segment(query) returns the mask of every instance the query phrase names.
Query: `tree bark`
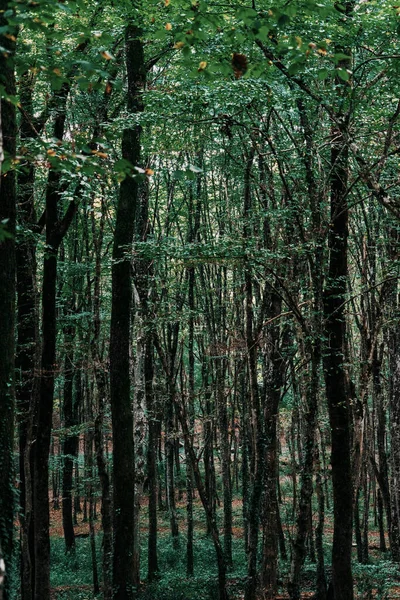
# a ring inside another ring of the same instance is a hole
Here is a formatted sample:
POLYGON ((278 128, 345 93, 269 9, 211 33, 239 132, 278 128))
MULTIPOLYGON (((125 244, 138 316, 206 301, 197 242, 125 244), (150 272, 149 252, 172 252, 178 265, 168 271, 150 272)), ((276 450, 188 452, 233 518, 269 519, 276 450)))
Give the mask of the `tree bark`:
MULTIPOLYGON (((3 173, 4 163, 0 160, 0 325, 0 496, 0 545, 5 563, 5 578, 3 600, 11 599, 12 589, 11 575, 12 571, 14 540, 14 467, 13 463, 15 400, 14 377, 15 335, 16 264, 15 239, 16 204, 16 177, 13 168, 3 173)), ((7 1, 0 0, 0 24, 2 31, 0 42, 3 50, 0 54, 0 73, 6 95, 15 96, 14 54, 15 44, 11 29, 3 15, 9 7, 7 1)), ((1 113, 2 119, 0 133, 2 151, 8 162, 16 156, 16 136, 17 132, 15 108, 14 104, 2 98, 1 103, 1 113)))
POLYGON ((146 350, 144 370, 145 379, 146 403, 149 423, 148 428, 147 471, 149 483, 149 522, 148 545, 148 581, 154 580, 158 572, 157 531, 157 484, 158 480, 157 469, 157 449, 158 429, 156 403, 153 386, 154 370, 154 352, 152 340, 148 339, 146 343, 146 350))
POLYGON ((332 552, 332 584, 335 600, 353 600, 353 582, 351 564, 353 508, 352 504, 353 486, 351 466, 351 417, 345 365, 346 327, 345 301, 348 272, 348 212, 347 198, 348 176, 348 124, 347 115, 336 114, 337 123, 332 132, 331 167, 331 216, 329 240, 329 269, 324 294, 325 334, 326 342, 324 350, 324 371, 331 432, 332 449, 331 455, 334 511, 334 532, 332 552))
MULTIPOLYGON (((16 253, 17 259, 17 335, 16 368, 17 378, 16 395, 19 417, 19 443, 20 511, 19 518, 21 526, 20 538, 21 542, 21 600, 32 600, 34 568, 34 538, 32 516, 32 459, 31 454, 32 428, 37 412, 37 401, 38 383, 37 372, 39 352, 38 314, 36 276, 36 241, 33 233, 37 229, 34 202, 34 187, 35 171, 33 166, 28 162, 18 174, 18 221, 22 230, 17 239, 16 253)), ((21 78, 20 89, 20 100, 24 110, 20 126, 20 134, 21 142, 33 136, 31 123, 27 115, 33 114, 33 76, 26 72, 21 78)))
MULTIPOLYGON (((78 437, 76 433, 69 430, 78 424, 76 406, 74 402, 73 384, 75 371, 74 362, 74 354, 73 347, 75 335, 75 331, 73 326, 65 327, 65 337, 64 341, 67 351, 65 355, 64 368, 64 400, 63 404, 64 422, 64 426, 67 430, 63 444, 62 508, 62 516, 65 546, 67 552, 74 551, 75 547, 75 537, 73 521, 73 509, 72 494, 73 472, 74 464, 78 451, 78 437)), ((80 377, 80 373, 76 374, 80 377)))
MULTIPOLYGON (((134 596, 135 585, 133 560, 134 546, 134 491, 135 481, 133 431, 133 419, 131 399, 130 363, 129 359, 130 345, 131 305, 132 288, 131 283, 131 250, 138 199, 139 185, 136 177, 127 176, 121 183, 116 216, 113 251, 112 278, 112 297, 110 343, 110 373, 114 468, 114 542, 113 565, 113 600, 131 600, 134 596)), ((143 109, 141 94, 145 78, 143 46, 140 38, 141 30, 132 22, 127 26, 125 34, 126 64, 128 80, 128 111, 132 114, 139 112, 143 109)), ((140 133, 140 126, 124 129, 122 147, 123 158, 127 160, 134 166, 139 165, 141 152, 140 133)))
MULTIPOLYGON (((53 400, 56 371, 56 328, 57 316, 56 309, 57 257, 60 244, 68 229, 78 206, 75 201, 71 202, 62 220, 59 219, 61 188, 61 173, 50 170, 47 183, 45 220, 46 234, 46 247, 43 268, 42 299, 42 342, 40 386, 36 441, 34 445, 34 459, 33 496, 35 543, 35 581, 34 596, 35 600, 50 600, 50 552, 48 487, 49 465, 49 456, 53 411, 53 400)), ((57 95, 57 110, 54 127, 54 137, 59 140, 63 138, 66 115, 66 103, 70 87, 66 83, 57 95)))

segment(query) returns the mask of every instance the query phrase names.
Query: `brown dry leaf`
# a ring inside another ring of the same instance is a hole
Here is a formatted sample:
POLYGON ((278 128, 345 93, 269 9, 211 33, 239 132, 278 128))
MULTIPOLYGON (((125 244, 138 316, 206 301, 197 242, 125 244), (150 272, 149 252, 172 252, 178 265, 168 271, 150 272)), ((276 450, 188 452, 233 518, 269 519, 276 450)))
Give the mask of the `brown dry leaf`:
POLYGON ((105 153, 97 150, 92 150, 92 154, 93 154, 101 158, 107 158, 108 156, 109 155, 105 153))

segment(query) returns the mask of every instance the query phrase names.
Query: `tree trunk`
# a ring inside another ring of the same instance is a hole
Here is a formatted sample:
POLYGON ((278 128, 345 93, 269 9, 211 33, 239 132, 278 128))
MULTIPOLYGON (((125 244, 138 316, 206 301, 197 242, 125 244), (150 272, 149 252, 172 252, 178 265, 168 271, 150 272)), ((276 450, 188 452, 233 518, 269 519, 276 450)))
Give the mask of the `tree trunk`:
MULTIPOLYGON (((131 388, 129 355, 130 347, 131 303, 132 290, 131 281, 131 256, 130 249, 133 241, 134 225, 138 201, 139 187, 137 178, 128 176, 121 182, 116 217, 113 251, 112 278, 112 298, 110 344, 110 373, 114 468, 114 543, 113 566, 113 600, 131 600, 134 596, 135 581, 133 560, 134 548, 134 491, 135 481, 133 431, 133 419, 130 392, 131 388)), ((143 47, 140 37, 142 31, 133 22, 127 26, 125 34, 126 62, 128 81, 128 112, 134 114, 143 110, 141 94, 145 78, 143 47)), ((125 130, 123 134, 122 149, 123 158, 136 167, 140 162, 140 126, 125 130)))
MULTIPOLYGON (((74 402, 73 383, 75 370, 74 365, 74 357, 73 346, 75 334, 74 327, 68 327, 65 331, 65 338, 64 342, 67 349, 64 365, 64 400, 63 404, 64 420, 64 426, 67 430, 63 444, 63 453, 62 500, 62 514, 64 538, 67 553, 75 550, 75 538, 73 520, 73 507, 72 494, 73 472, 74 465, 78 452, 78 438, 76 433, 68 430, 77 425, 77 416, 76 406, 74 402)), ((76 375, 80 378, 80 372, 76 375)))
MULTIPOLYGON (((278 444, 277 429, 279 405, 283 376, 284 363, 281 357, 280 338, 280 328, 278 324, 269 327, 265 360, 264 387, 265 398, 264 411, 264 425, 266 442, 265 461, 265 487, 262 510, 263 540, 263 553, 261 575, 261 586, 263 596, 267 599, 275 598, 277 590, 278 566, 279 518, 279 509, 277 496, 278 482, 278 444)), ((268 315, 269 319, 274 319, 281 313, 282 301, 277 295, 271 294, 268 315)))
POLYGON ((104 456, 103 440, 102 429, 103 425, 104 401, 104 395, 105 387, 98 388, 98 402, 99 410, 95 422, 94 440, 97 466, 101 485, 101 508, 103 539, 103 563, 102 567, 103 575, 103 596, 104 600, 111 600, 112 594, 112 517, 111 502, 110 483, 107 468, 106 460, 104 456))
MULTIPOLYGON (((174 455, 174 426, 175 422, 174 415, 174 406, 176 399, 174 376, 168 378, 167 387, 167 392, 166 423, 166 438, 165 442, 166 464, 166 488, 167 502, 173 546, 176 550, 179 546, 179 531, 176 508, 175 491, 174 455)), ((170 364, 173 369, 173 362, 170 355, 170 364)))
POLYGON ((334 532, 332 552, 332 584, 335 600, 353 600, 353 582, 351 564, 352 536, 352 504, 353 486, 351 466, 351 444, 350 435, 351 417, 345 365, 346 329, 345 301, 348 271, 347 256, 348 221, 347 191, 348 175, 348 124, 346 115, 336 114, 337 124, 333 129, 332 136, 331 163, 332 167, 331 180, 331 225, 329 237, 329 269, 324 293, 325 337, 327 341, 324 351, 324 372, 331 430, 332 451, 331 455, 334 511, 334 532))
MULTIPOLYGON (((31 446, 33 421, 37 412, 37 370, 39 354, 38 316, 36 274, 36 241, 32 235, 36 225, 36 217, 34 205, 34 166, 28 164, 18 175, 18 218, 22 231, 17 242, 16 252, 17 260, 17 313, 18 335, 16 358, 17 385, 16 389, 19 418, 19 443, 20 511, 19 518, 21 526, 21 600, 32 600, 34 568, 34 540, 32 516, 31 446)), ((28 73, 21 76, 20 91, 20 98, 24 111, 20 126, 20 136, 22 140, 32 137, 32 126, 25 112, 32 115, 33 77, 28 73)))
MULTIPOLYGON (((36 441, 34 445, 34 459, 33 496, 35 543, 35 583, 34 596, 35 600, 50 600, 50 552, 48 487, 50 442, 52 425, 54 385, 56 373, 56 322, 57 318, 56 307, 57 258, 59 246, 69 227, 76 212, 77 204, 75 200, 71 202, 63 218, 59 219, 61 188, 60 189, 61 174, 50 169, 46 191, 46 209, 45 213, 46 245, 43 267, 42 298, 42 345, 39 402, 37 421, 36 441)), ((66 115, 66 104, 70 85, 65 84, 57 94, 57 111, 54 126, 54 137, 59 140, 63 138, 66 115)))
POLYGON ((389 402, 390 418, 390 437, 391 441, 390 448, 390 499, 391 503, 390 518, 390 538, 392 559, 397 562, 400 562, 400 328, 397 323, 391 329, 389 345, 389 360, 391 379, 389 402))
POLYGON ((214 513, 212 509, 211 499, 208 497, 204 486, 199 468, 199 462, 196 456, 193 446, 193 437, 190 435, 187 422, 187 416, 185 412, 181 407, 177 407, 178 414, 178 418, 181 424, 182 430, 190 458, 196 484, 203 507, 205 511, 209 531, 210 531, 216 553, 218 572, 218 600, 229 600, 228 594, 226 588, 226 566, 223 548, 220 541, 218 529, 215 519, 214 513))
POLYGON ((104 600, 111 600, 112 596, 112 503, 110 485, 110 480, 107 467, 107 458, 104 451, 104 438, 103 434, 104 414, 107 396, 107 382, 106 368, 102 357, 100 336, 101 316, 101 284, 102 250, 104 233, 105 213, 103 204, 98 233, 96 229, 96 222, 94 210, 91 211, 92 233, 95 256, 95 270, 93 294, 93 327, 94 331, 93 340, 91 345, 97 391, 97 415, 95 420, 94 437, 95 454, 101 489, 101 516, 103 535, 103 559, 102 563, 103 585, 102 591, 104 600))
POLYGON ((148 545, 148 580, 153 582, 158 572, 157 531, 157 489, 158 485, 157 462, 157 452, 158 430, 156 403, 154 393, 153 385, 154 373, 153 344, 151 339, 147 339, 144 371, 145 379, 146 405, 148 417, 148 427, 147 472, 149 484, 149 522, 148 545))
MULTIPOLYGON (((15 246, 16 196, 15 172, 12 168, 4 173, 4 163, 0 158, 0 323, 0 493, 0 546, 2 550, 6 573, 4 587, 3 600, 10 600, 12 592, 12 583, 11 579, 14 542, 14 470, 13 459, 15 404, 14 381, 15 331, 16 261, 15 246)), ((0 24, 2 31, 0 42, 3 50, 0 54, 0 71, 6 95, 15 95, 15 81, 13 57, 15 49, 13 30, 8 28, 4 15, 9 6, 7 1, 0 0, 0 24)), ((1 113, 2 119, 0 131, 1 147, 0 156, 3 152, 8 162, 16 156, 16 119, 14 103, 1 99, 1 113)))
POLYGON ((306 539, 307 533, 310 533, 309 522, 313 489, 314 458, 315 456, 315 438, 318 408, 318 402, 319 380, 318 372, 320 360, 320 344, 318 339, 314 344, 314 348, 310 348, 311 354, 311 365, 306 400, 307 406, 305 418, 306 423, 303 446, 304 450, 303 455, 303 463, 301 467, 301 482, 298 512, 296 522, 296 533, 293 548, 289 589, 290 596, 292 600, 300 600, 300 576, 306 552, 306 539))

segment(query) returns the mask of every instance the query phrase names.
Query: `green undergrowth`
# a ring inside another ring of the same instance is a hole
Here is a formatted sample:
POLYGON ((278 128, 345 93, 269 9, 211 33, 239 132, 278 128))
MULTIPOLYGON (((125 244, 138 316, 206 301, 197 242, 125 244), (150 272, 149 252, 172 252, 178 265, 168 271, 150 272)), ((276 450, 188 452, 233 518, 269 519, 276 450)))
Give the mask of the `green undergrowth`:
MULTIPOLYGON (((93 576, 92 561, 89 538, 76 538, 76 549, 74 553, 66 553, 64 539, 61 537, 51 537, 51 588, 58 588, 68 586, 91 586, 93 582, 93 576)), ((96 536, 97 566, 100 574, 101 572, 101 536, 96 536)), ((60 598, 68 598, 68 596, 60 596, 60 598)), ((78 599, 78 596, 73 597, 78 599)))
MULTIPOLYGON (((182 533, 179 537, 179 546, 174 548, 169 532, 169 526, 166 514, 160 511, 159 520, 158 552, 159 568, 158 578, 151 584, 147 584, 147 538, 144 532, 142 536, 141 563, 141 579, 143 583, 137 598, 141 600, 217 600, 217 565, 213 543, 206 533, 202 508, 196 504, 194 510, 195 535, 194 540, 194 577, 186 577, 186 537, 182 533)), ((93 600, 93 575, 91 551, 89 538, 76 538, 76 554, 66 555, 63 537, 51 537, 51 583, 53 591, 52 600, 93 600)), ((355 548, 353 565, 357 600, 394 600, 393 589, 398 583, 398 567, 381 555, 372 555, 370 564, 361 565, 357 562, 355 548)), ((247 559, 244 550, 244 540, 242 536, 242 505, 235 501, 233 505, 233 522, 234 526, 233 547, 233 570, 227 574, 230 597, 234 600, 242 597, 246 578, 247 559)), ((305 593, 315 591, 316 579, 316 564, 307 558, 302 571, 302 588, 305 593)), ((293 530, 289 504, 282 504, 281 508, 285 523, 286 547, 289 556, 293 530)), ((290 566, 288 562, 280 560, 279 571, 279 585, 281 593, 287 589, 290 566)), ((330 580, 331 528, 326 534, 324 548, 327 582, 330 580)), ((96 559, 100 582, 102 574, 102 534, 97 534, 96 539, 96 559)), ((177 510, 181 532, 185 529, 185 509, 181 506, 177 510)), ((219 507, 218 512, 219 522, 222 522, 222 512, 219 507)), ((332 519, 328 510, 329 525, 332 519)), ((146 514, 143 515, 143 525, 146 520, 146 514)), ((101 600, 102 594, 96 597, 101 600)))
POLYGON ((357 591, 359 600, 394 600, 393 589, 394 585, 399 584, 399 572, 398 565, 387 560, 380 560, 376 563, 365 564, 354 563, 353 572, 356 582, 357 591))
MULTIPOLYGON (((214 548, 211 540, 205 535, 195 535, 194 546, 194 577, 186 577, 186 537, 180 534, 178 549, 174 549, 170 535, 163 535, 158 541, 159 569, 159 577, 153 584, 146 584, 147 566, 147 544, 143 545, 141 557, 141 577, 144 582, 139 596, 140 600, 217 600, 217 569, 214 548)), ((89 538, 77 538, 75 554, 65 554, 64 538, 51 538, 51 584, 54 594, 54 600, 88 600, 94 598, 92 584, 93 580, 90 542, 89 538)), ((228 576, 233 591, 237 586, 242 587, 240 582, 244 581, 246 569, 246 560, 243 545, 243 539, 233 539, 233 553, 234 569, 228 576)), ((96 536, 97 566, 101 579, 101 535, 96 536)), ((101 593, 97 598, 101 599, 101 593)))

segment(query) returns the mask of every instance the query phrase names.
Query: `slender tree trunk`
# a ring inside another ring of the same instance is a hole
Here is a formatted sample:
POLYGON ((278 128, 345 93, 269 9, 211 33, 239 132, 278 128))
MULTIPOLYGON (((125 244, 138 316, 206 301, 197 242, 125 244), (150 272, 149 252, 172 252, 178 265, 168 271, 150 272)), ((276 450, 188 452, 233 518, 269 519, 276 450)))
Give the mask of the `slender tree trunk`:
MULTIPOLYGON (((210 506, 214 516, 214 521, 216 518, 216 484, 215 475, 214 452, 214 426, 212 413, 213 411, 211 406, 212 400, 212 396, 209 381, 208 372, 208 368, 203 368, 203 384, 205 387, 205 413, 206 417, 203 428, 204 434, 204 460, 205 482, 205 490, 210 503, 210 506)), ((207 523, 207 535, 211 535, 208 521, 207 523)))
MULTIPOLYGON (((74 401, 73 384, 75 371, 73 346, 75 334, 73 326, 65 329, 65 345, 68 349, 65 355, 64 368, 64 401, 63 405, 64 419, 64 426, 67 430, 63 445, 63 465, 62 488, 62 512, 64 539, 67 552, 74 551, 75 547, 75 538, 73 520, 73 503, 72 494, 73 472, 74 464, 78 451, 78 438, 75 431, 74 433, 68 430, 77 425, 77 413, 74 401)), ((76 375, 80 377, 80 372, 76 375)))
POLYGON ((305 418, 306 424, 305 428, 303 462, 301 469, 301 485, 298 512, 296 522, 296 533, 293 548, 289 589, 290 596, 292 600, 300 600, 300 576, 306 552, 306 537, 310 530, 309 526, 310 506, 313 490, 313 481, 315 449, 315 437, 318 407, 318 402, 319 380, 318 372, 320 360, 320 348, 315 347, 321 345, 316 341, 315 346, 311 351, 311 370, 309 377, 307 398, 307 408, 305 418))
POLYGON ((103 434, 104 414, 107 396, 107 377, 101 350, 100 330, 101 324, 101 281, 102 253, 105 213, 104 206, 99 225, 99 232, 96 231, 96 222, 93 209, 91 213, 92 217, 92 235, 95 253, 95 268, 93 302, 94 337, 91 345, 97 391, 97 415, 95 420, 94 441, 96 460, 101 489, 101 516, 103 535, 103 559, 102 563, 103 583, 103 600, 111 600, 112 596, 112 504, 110 482, 107 466, 107 458, 104 451, 104 438, 103 434))
POLYGON ((156 404, 153 386, 154 372, 153 343, 150 337, 146 343, 146 350, 144 370, 145 380, 146 402, 149 423, 148 428, 147 468, 149 487, 149 522, 148 545, 148 580, 153 582, 158 572, 157 529, 157 495, 158 491, 157 454, 158 429, 156 404))
POLYGON ((400 350, 400 327, 396 324, 392 329, 390 334, 389 349, 389 359, 391 379, 389 402, 390 416, 390 437, 391 441, 390 448, 390 499, 391 503, 390 518, 390 536, 392 559, 397 562, 400 562, 400 350))
MULTIPOLYGON (((195 281, 195 272, 193 267, 188 270, 188 283, 189 287, 188 292, 189 312, 189 322, 188 326, 189 330, 188 339, 188 414, 190 431, 193 436, 194 422, 194 406, 195 384, 195 367, 194 344, 194 321, 195 299, 194 289, 195 281)), ((186 507, 187 521, 187 547, 186 570, 187 576, 194 576, 194 556, 193 541, 194 529, 193 506, 193 473, 186 437, 185 439, 186 477, 187 503, 186 507)), ((191 194, 191 203, 189 209, 189 218, 192 219, 193 207, 191 194)), ((190 226, 191 235, 189 241, 193 241, 192 230, 190 226)))
POLYGON ((89 507, 88 511, 89 531, 89 536, 91 552, 92 566, 92 571, 93 591, 94 595, 99 594, 100 590, 98 571, 96 549, 96 540, 94 523, 95 513, 95 502, 93 484, 93 441, 94 433, 90 432, 88 436, 87 450, 88 456, 87 454, 88 476, 90 482, 88 486, 88 495, 89 507))
MULTIPOLYGON (((179 531, 176 508, 175 489, 174 456, 174 406, 176 398, 175 384, 173 374, 167 381, 168 394, 166 411, 166 425, 167 437, 165 442, 166 462, 166 486, 167 502, 173 546, 176 550, 179 546, 179 531)), ((171 365, 174 364, 170 359, 171 365)))
POLYGON ((379 351, 375 350, 372 369, 374 397, 376 409, 376 441, 378 457, 378 473, 374 465, 374 471, 377 476, 379 488, 378 495, 378 504, 381 539, 381 548, 383 551, 386 547, 384 539, 384 534, 382 537, 383 521, 383 507, 384 507, 387 519, 387 525, 389 533, 389 543, 391 532, 391 518, 389 480, 389 473, 388 460, 386 448, 387 430, 386 414, 383 394, 381 380, 381 371, 383 348, 379 351))
POLYGON ((193 470, 194 476, 201 501, 206 514, 207 523, 210 531, 216 554, 218 570, 218 600, 229 600, 226 585, 226 565, 223 548, 220 541, 218 529, 215 518, 210 499, 207 495, 202 479, 199 467, 199 462, 196 456, 193 446, 193 438, 189 432, 186 413, 181 407, 177 407, 178 411, 178 418, 181 424, 182 430, 187 446, 193 470))
POLYGON ((315 532, 316 538, 317 568, 317 588, 318 600, 326 600, 327 592, 327 588, 325 570, 325 565, 323 541, 323 537, 325 513, 325 497, 322 483, 320 457, 318 443, 316 446, 315 466, 316 478, 316 491, 318 506, 318 521, 315 532))
MULTIPOLYGON (((42 343, 39 406, 37 421, 36 441, 34 445, 34 463, 33 492, 35 547, 35 583, 34 596, 35 600, 50 600, 50 553, 48 488, 49 466, 49 455, 52 425, 54 386, 56 371, 56 325, 57 317, 56 308, 57 258, 59 246, 69 227, 76 212, 77 204, 75 200, 71 202, 63 218, 59 218, 61 187, 61 174, 50 169, 46 191, 46 209, 45 213, 46 245, 43 268, 42 297, 42 343)), ((70 86, 66 83, 57 94, 57 110, 54 127, 54 137, 59 140, 63 138, 66 115, 66 104, 70 86)))
MULTIPOLYGON (((223 384, 224 382, 224 370, 223 365, 219 364, 217 374, 217 389, 218 399, 217 403, 218 407, 221 453, 222 471, 224 507, 224 550, 227 569, 231 570, 233 566, 232 551, 232 492, 231 469, 231 450, 228 427, 228 419, 226 401, 223 384)), ((220 359, 221 364, 224 359, 220 359)))
POLYGON ((138 589, 140 585, 140 513, 145 475, 145 442, 146 434, 145 409, 145 395, 146 391, 145 386, 145 368, 146 338, 143 327, 143 319, 142 315, 136 315, 136 345, 135 368, 134 419, 135 473, 135 495, 134 518, 134 575, 135 585, 138 589))
MULTIPOLYGON (((400 341, 398 271, 396 268, 397 277, 391 286, 390 295, 389 313, 391 321, 391 325, 387 335, 388 339, 389 368, 390 376, 389 382, 390 450, 389 464, 390 468, 389 485, 388 491, 383 480, 381 488, 385 502, 390 501, 390 509, 388 515, 389 536, 392 559, 400 563, 400 428, 400 341)), ((399 236, 397 228, 391 228, 389 234, 388 251, 389 259, 394 262, 398 260, 399 236)), ((383 471, 380 476, 384 475, 385 466, 384 434, 381 429, 384 425, 384 417, 381 413, 380 418, 381 422, 379 426, 380 436, 379 442, 380 454, 379 458, 382 462, 383 471)))
POLYGON ((101 485, 101 510, 103 537, 103 563, 102 567, 103 575, 103 596, 104 600, 111 600, 112 594, 112 518, 111 497, 110 484, 106 461, 104 454, 102 428, 103 430, 104 396, 105 387, 101 386, 98 390, 98 399, 99 410, 95 422, 94 440, 97 466, 101 485))

